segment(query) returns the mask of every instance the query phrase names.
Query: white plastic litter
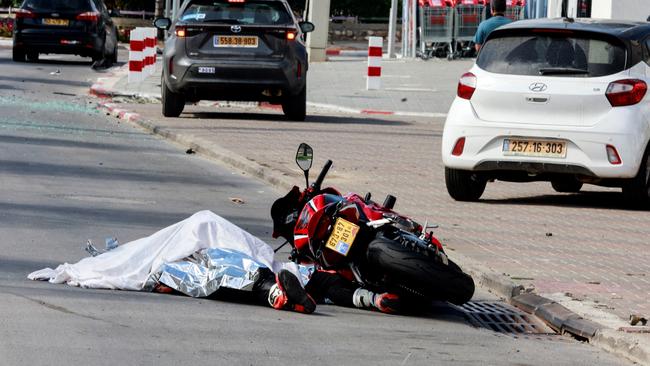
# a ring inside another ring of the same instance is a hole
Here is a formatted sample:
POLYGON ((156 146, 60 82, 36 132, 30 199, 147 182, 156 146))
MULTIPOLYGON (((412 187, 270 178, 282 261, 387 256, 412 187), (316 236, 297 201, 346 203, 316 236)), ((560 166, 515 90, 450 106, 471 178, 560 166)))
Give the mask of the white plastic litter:
POLYGON ((55 269, 47 268, 28 274, 30 280, 47 280, 52 283, 65 283, 69 285, 91 288, 134 290, 142 290, 146 281, 152 273, 158 272, 161 266, 181 260, 203 249, 212 248, 231 249, 245 254, 276 272, 286 268, 301 278, 296 263, 285 263, 274 260, 274 251, 269 245, 218 215, 208 211, 201 211, 188 218, 161 230, 148 237, 139 239, 119 246, 98 256, 85 258, 74 264, 64 263, 55 269))

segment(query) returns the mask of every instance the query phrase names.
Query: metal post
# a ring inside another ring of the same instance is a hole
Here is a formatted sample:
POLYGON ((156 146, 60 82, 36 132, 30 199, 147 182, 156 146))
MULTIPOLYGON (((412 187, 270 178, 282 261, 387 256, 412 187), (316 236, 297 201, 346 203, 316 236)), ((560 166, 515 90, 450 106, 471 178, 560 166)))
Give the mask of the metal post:
POLYGON ((403 0, 402 4, 402 57, 405 58, 409 57, 410 48, 408 43, 409 33, 408 29, 409 25, 409 14, 408 8, 409 10, 408 2, 407 0, 403 0))
POLYGON ((388 44, 388 58, 395 58, 395 44, 397 20, 397 12, 398 0, 392 0, 391 3, 389 23, 388 44))
POLYGON ((173 0, 173 6, 172 17, 172 21, 175 21, 177 18, 180 5, 180 0, 173 0))
POLYGON ((411 25, 411 51, 410 55, 414 58, 416 57, 417 41, 417 12, 418 2, 415 0, 411 0, 411 17, 410 21, 411 25))
POLYGON ((171 11, 170 13, 171 7, 171 0, 165 0, 164 15, 164 17, 169 18, 171 17, 171 11))
POLYGON ((545 17, 544 14, 545 13, 543 9, 544 9, 544 0, 536 0, 536 2, 535 7, 536 5, 535 12, 535 18, 541 18, 545 17))

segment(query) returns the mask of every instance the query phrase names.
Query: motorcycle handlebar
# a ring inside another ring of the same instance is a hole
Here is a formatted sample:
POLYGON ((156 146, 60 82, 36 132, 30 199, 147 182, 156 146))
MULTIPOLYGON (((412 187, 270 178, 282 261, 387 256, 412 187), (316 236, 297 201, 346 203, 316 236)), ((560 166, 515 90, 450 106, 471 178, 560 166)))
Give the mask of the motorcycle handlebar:
POLYGON ((324 179, 333 163, 332 160, 327 160, 327 161, 321 171, 315 182, 314 182, 312 186, 315 190, 315 191, 319 191, 321 189, 321 185, 324 180, 324 179))

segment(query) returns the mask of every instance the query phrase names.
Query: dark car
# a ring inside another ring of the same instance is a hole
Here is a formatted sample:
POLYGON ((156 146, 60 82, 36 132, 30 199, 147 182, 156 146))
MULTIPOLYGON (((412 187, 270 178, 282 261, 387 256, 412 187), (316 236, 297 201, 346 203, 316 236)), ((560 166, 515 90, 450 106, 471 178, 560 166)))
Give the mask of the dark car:
POLYGON ((175 117, 180 115, 186 102, 196 102, 200 100, 263 101, 281 105, 286 116, 293 120, 304 120, 306 113, 306 75, 308 67, 307 53, 303 40, 303 34, 314 29, 313 23, 297 22, 286 0, 191 0, 185 2, 180 11, 180 17, 173 26, 168 18, 160 18, 155 21, 156 28, 171 29, 170 36, 165 44, 162 83, 162 111, 164 116, 175 117))
POLYGON ((36 61, 41 53, 74 54, 86 57, 91 57, 94 62, 105 58, 113 62, 117 62, 117 30, 104 3, 100 0, 25 0, 15 14, 15 23, 13 39, 13 61, 24 61, 26 56, 29 61, 36 61))

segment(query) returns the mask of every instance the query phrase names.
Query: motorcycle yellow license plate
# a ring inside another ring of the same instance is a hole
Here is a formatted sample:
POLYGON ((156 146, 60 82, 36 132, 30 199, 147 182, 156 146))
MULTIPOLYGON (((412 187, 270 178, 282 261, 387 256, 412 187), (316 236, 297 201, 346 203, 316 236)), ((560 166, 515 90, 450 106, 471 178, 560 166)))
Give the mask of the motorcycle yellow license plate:
POLYGON ((360 227, 342 218, 337 218, 337 219, 331 234, 327 242, 326 247, 344 256, 347 256, 353 244, 355 238, 359 230, 360 227))

